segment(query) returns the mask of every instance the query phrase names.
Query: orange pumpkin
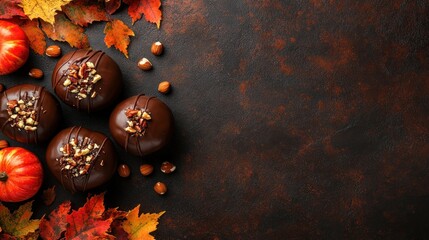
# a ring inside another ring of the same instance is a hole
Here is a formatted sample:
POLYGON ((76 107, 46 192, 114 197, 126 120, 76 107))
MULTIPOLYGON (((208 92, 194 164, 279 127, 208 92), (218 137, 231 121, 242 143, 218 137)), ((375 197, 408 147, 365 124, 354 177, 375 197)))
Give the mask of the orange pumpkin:
POLYGON ((31 152, 23 148, 17 147, 9 147, 0 150, 0 201, 9 202, 18 202, 26 200, 34 196, 40 188, 43 180, 43 169, 38 157, 31 152))

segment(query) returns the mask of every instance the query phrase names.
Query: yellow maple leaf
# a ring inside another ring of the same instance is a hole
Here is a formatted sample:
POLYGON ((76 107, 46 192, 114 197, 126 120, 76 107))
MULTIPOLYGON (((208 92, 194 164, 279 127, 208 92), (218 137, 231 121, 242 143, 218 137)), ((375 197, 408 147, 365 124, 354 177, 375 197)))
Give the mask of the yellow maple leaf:
POLYGON ((126 219, 122 224, 123 229, 129 234, 129 240, 154 240, 154 237, 150 233, 156 230, 156 226, 158 225, 158 218, 166 212, 164 211, 157 214, 144 214, 142 213, 139 217, 139 211, 140 205, 137 206, 127 214, 126 219))
POLYGON ((22 0, 21 4, 20 5, 23 9, 24 13, 31 19, 39 18, 51 24, 54 24, 55 20, 56 11, 61 11, 62 6, 67 4, 73 0, 22 0))

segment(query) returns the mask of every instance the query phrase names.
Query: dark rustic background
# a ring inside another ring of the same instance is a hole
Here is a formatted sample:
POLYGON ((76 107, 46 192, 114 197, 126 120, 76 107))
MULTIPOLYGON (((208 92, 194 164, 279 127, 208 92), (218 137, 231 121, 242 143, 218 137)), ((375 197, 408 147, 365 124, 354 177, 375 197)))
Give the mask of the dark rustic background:
MULTIPOLYGON (((133 26, 136 36, 131 40, 129 60, 114 49, 107 49, 103 42, 104 23, 96 23, 87 30, 93 48, 105 51, 119 63, 124 75, 125 89, 123 98, 141 93, 157 96, 171 107, 175 117, 176 130, 174 139, 169 147, 160 153, 141 159, 129 155, 117 148, 122 160, 132 167, 132 175, 128 180, 116 176, 108 187, 93 192, 106 191, 106 206, 129 210, 139 203, 143 212, 168 211, 161 219, 155 237, 161 239, 429 239, 429 49, 429 1, 407 0, 373 0, 351 1, 319 0, 287 1, 274 0, 252 1, 164 0, 162 9, 164 16, 160 30, 142 19, 133 26), (155 57, 150 54, 150 44, 158 39, 167 47, 164 56, 155 57), (177 164, 177 172, 167 176, 159 171, 160 163, 166 159, 177 164), (147 178, 140 175, 138 165, 151 161, 156 167, 155 173, 147 178), (157 94, 157 84, 165 79, 173 84, 172 94, 165 96, 157 94), (148 57, 155 66, 152 72, 143 72, 135 66, 141 57, 148 57), (152 187, 156 181, 164 181, 169 187, 168 195, 161 197, 155 194, 152 187)), ((26 82, 50 86, 51 72, 57 60, 33 54, 26 66, 17 73, 0 79, 7 87, 26 82), (42 68, 46 75, 43 80, 32 80, 26 74, 30 67, 42 68)), ((71 194, 59 186, 50 173, 46 171, 43 189, 57 184, 57 199, 51 207, 43 206, 40 194, 35 197, 34 210, 37 217, 49 212, 64 200, 71 199, 75 209, 83 204, 87 194, 71 194)), ((90 115, 76 111, 64 105, 65 126, 82 125, 108 134, 107 121, 109 111, 90 115)), ((25 146, 36 152, 43 161, 44 146, 25 146)), ((123 7, 115 16, 131 24, 123 7)), ((60 43, 65 52, 72 48, 60 43)), ((23 145, 10 141, 12 145, 23 145)))

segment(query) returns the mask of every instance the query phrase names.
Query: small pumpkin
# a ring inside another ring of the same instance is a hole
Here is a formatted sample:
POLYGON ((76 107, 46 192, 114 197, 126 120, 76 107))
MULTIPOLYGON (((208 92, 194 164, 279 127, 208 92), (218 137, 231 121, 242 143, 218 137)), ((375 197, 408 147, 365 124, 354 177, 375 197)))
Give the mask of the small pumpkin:
POLYGON ((0 150, 0 201, 7 202, 18 202, 26 200, 34 196, 40 188, 43 180, 43 169, 38 157, 31 152, 21 147, 10 147, 0 150))

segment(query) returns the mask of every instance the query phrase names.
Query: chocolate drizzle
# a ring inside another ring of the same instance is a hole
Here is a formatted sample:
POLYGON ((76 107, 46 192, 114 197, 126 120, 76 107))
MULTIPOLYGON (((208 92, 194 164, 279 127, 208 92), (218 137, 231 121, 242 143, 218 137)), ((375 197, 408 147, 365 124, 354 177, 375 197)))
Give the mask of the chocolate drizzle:
POLYGON ((49 168, 53 174, 61 183, 65 188, 73 192, 84 191, 92 189, 106 183, 113 175, 116 169, 116 154, 110 140, 103 134, 80 127, 72 127, 62 131, 56 136, 54 138, 49 145, 46 154, 46 160, 49 168), (99 146, 90 153, 93 158, 91 161, 86 173, 82 174, 79 174, 66 168, 65 162, 60 160, 64 157, 64 146, 69 143, 74 139, 76 139, 76 146, 88 146, 88 142, 99 146))
POLYGON ((7 90, 3 93, 1 99, 0 119, 1 131, 7 136, 22 143, 37 143, 49 140, 55 132, 59 125, 61 120, 61 109, 58 102, 44 87, 27 84, 18 85, 7 90))
POLYGON ((169 108, 162 102, 156 98, 145 96, 143 94, 126 99, 120 103, 113 111, 110 117, 109 124, 110 131, 117 143, 123 147, 126 151, 138 156, 143 156, 159 150, 168 143, 172 135, 173 129, 173 117, 169 108), (150 120, 143 134, 134 134, 126 131, 129 119, 125 114, 128 109, 133 109, 150 112, 150 120))
POLYGON ((89 112, 100 110, 109 106, 116 100, 120 93, 122 88, 122 77, 121 72, 117 64, 107 55, 103 51, 81 50, 76 50, 65 55, 60 59, 54 69, 52 77, 52 85, 56 94, 67 104, 80 110, 85 110, 89 112), (80 66, 88 63, 92 63, 95 69, 96 75, 101 76, 102 80, 95 83, 91 84, 90 92, 95 94, 87 97, 77 96, 79 94, 72 91, 68 84, 64 84, 68 79, 69 74, 74 66, 80 66))

